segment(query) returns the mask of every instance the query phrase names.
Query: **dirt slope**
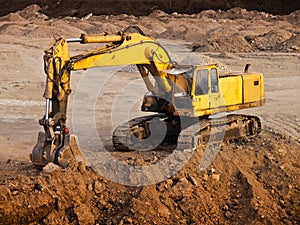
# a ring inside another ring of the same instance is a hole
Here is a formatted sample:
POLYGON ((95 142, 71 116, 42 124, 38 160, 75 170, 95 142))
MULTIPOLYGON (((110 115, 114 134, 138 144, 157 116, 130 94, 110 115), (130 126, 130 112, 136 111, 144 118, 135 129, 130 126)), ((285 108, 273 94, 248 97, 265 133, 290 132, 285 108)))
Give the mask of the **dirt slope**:
MULTIPOLYGON (((254 138, 239 144, 233 143, 224 146, 214 162, 206 171, 200 172, 198 166, 204 149, 198 149, 187 165, 174 176, 159 184, 142 187, 130 187, 117 184, 107 180, 96 173, 80 164, 75 164, 65 170, 49 164, 41 173, 30 164, 17 162, 11 160, 1 164, 0 171, 1 224, 149 224, 296 224, 300 223, 299 157, 297 153, 300 149, 299 144, 270 130, 264 130, 262 134, 254 138)), ((141 156, 135 160, 142 164, 146 164, 141 156)), ((134 153, 128 153, 124 159, 130 156, 135 157, 134 153)))
POLYGON ((32 37, 50 37, 57 34, 68 37, 79 37, 81 33, 87 33, 116 32, 131 25, 138 25, 146 34, 156 38, 162 38, 179 40, 183 40, 189 43, 188 45, 193 51, 206 52, 241 52, 264 51, 291 52, 300 52, 300 19, 300 11, 296 11, 286 16, 276 16, 267 13, 254 11, 249 11, 239 8, 234 8, 227 11, 214 11, 210 10, 191 15, 174 13, 170 15, 158 10, 155 11, 148 16, 144 16, 138 17, 124 14, 115 16, 94 16, 90 14, 83 18, 71 17, 67 17, 63 19, 50 19, 45 15, 40 13, 41 9, 38 5, 32 5, 20 11, 12 13, 0 18, 0 31, 2 34, 32 37))
POLYGON ((76 16, 81 17, 91 12, 97 15, 108 15, 129 14, 139 16, 143 15, 144 16, 149 14, 157 9, 170 13, 176 12, 189 14, 198 13, 201 11, 209 9, 218 10, 218 9, 225 10, 235 7, 239 7, 251 10, 255 10, 267 12, 275 14, 288 14, 300 8, 300 4, 298 1, 288 0, 284 1, 278 0, 271 1, 265 0, 248 1, 238 0, 228 0, 224 1, 220 0, 211 1, 207 0, 190 0, 188 1, 182 0, 129 0, 125 1, 121 0, 67 0, 62 1, 42 0, 25 0, 21 1, 15 0, 3 0, 2 3, 3 4, 0 10, 0 16, 22 9, 31 4, 37 4, 41 6, 43 13, 51 17, 76 16))

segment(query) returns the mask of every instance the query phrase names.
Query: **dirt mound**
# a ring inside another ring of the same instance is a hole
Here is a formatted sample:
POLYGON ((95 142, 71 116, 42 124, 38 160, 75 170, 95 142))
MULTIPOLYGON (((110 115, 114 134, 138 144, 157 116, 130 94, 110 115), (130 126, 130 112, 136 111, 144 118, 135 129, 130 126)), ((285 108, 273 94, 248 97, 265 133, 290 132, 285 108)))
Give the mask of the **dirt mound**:
MULTIPOLYGON (((143 187, 133 187, 125 186, 109 181, 89 168, 77 163, 66 169, 59 168, 53 164, 48 164, 41 173, 30 164, 13 161, 1 163, 0 184, 0 198, 2 203, 0 207, 0 224, 144 224, 266 224, 296 224, 300 222, 299 158, 296 153, 300 150, 299 144, 271 130, 264 130, 261 135, 243 142, 224 145, 212 165, 203 171, 199 171, 199 163, 202 157, 204 148, 198 149, 183 169, 175 175, 160 183, 143 187)), ((141 157, 131 157, 140 164, 150 164, 141 157)), ((118 155, 119 160, 127 160, 128 156, 123 153, 113 153, 118 155)))
POLYGON ((287 16, 275 16, 267 13, 254 11, 249 11, 239 8, 234 8, 227 11, 214 11, 210 10, 191 15, 175 13, 169 14, 159 10, 155 10, 148 16, 136 16, 124 14, 113 16, 97 16, 90 14, 82 18, 72 17, 66 17, 62 19, 50 19, 45 15, 41 13, 41 8, 37 5, 31 5, 20 11, 15 12, 0 18, 0 30, 2 34, 35 37, 50 37, 56 34, 67 37, 78 37, 82 33, 104 33, 102 32, 114 33, 131 25, 138 25, 146 34, 156 38, 164 38, 174 40, 182 40, 188 42, 189 47, 194 51, 205 52, 241 52, 264 51, 293 52, 299 52, 300 48, 298 38, 300 30, 298 23, 299 11, 296 11, 287 16))
POLYGON ((67 24, 69 23, 61 20, 49 20, 47 16, 39 12, 40 11, 40 7, 36 5, 31 5, 20 11, 16 12, 0 18, 0 22, 2 21, 2 25, 0 24, 0 33, 7 35, 23 36, 34 37, 51 37, 57 34, 65 36, 74 35, 79 35, 85 32, 67 24))
POLYGON ((38 5, 32 4, 34 5, 29 5, 29 6, 17 12, 21 16, 26 19, 31 20, 44 20, 48 19, 48 17, 41 13, 41 7, 38 5))
POLYGON ((295 25, 298 25, 299 27, 300 19, 300 10, 297 10, 288 15, 286 17, 289 22, 295 25))
POLYGON ((225 0, 227 1, 219 0, 212 1, 204 0, 188 0, 190 1, 178 0, 174 1, 170 0, 156 0, 152 1, 142 0, 129 0, 125 2, 122 0, 101 0, 101 4, 96 0, 66 0, 62 1, 42 0, 25 0, 21 1, 17 0, 4 0, 4 1, 0 10, 0 15, 4 15, 21 9, 31 4, 37 4, 41 6, 43 13, 51 17, 76 16, 84 16, 91 12, 98 15, 103 14, 109 15, 112 14, 116 15, 124 13, 138 16, 150 14, 153 10, 159 9, 169 13, 177 12, 190 14, 199 12, 204 10, 211 9, 218 10, 216 9, 227 10, 234 7, 245 8, 249 10, 255 10, 268 12, 276 14, 287 14, 295 10, 300 8, 300 4, 298 1, 288 0, 284 1, 276 0, 272 1, 264 0, 249 1, 235 0, 225 0))
POLYGON ((282 44, 291 38, 292 34, 289 32, 278 30, 276 31, 272 30, 268 32, 261 35, 251 35, 245 36, 245 40, 254 48, 262 51, 269 50, 283 49, 286 44, 282 44))

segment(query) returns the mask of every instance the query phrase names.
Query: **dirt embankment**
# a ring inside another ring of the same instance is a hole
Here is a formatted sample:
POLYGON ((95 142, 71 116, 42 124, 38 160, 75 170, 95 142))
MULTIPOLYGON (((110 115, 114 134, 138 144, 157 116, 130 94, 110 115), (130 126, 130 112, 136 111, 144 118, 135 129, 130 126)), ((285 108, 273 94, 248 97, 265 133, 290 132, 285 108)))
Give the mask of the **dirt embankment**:
POLYGON ((170 14, 157 10, 152 13, 148 16, 136 16, 124 14, 115 16, 97 16, 89 14, 82 18, 74 17, 67 17, 60 19, 52 19, 41 13, 41 8, 37 5, 32 5, 22 10, 9 14, 0 18, 0 33, 8 35, 25 36, 34 38, 39 37, 50 37, 56 34, 67 37, 79 37, 81 33, 101 33, 105 32, 112 33, 117 32, 131 25, 138 25, 146 34, 156 38, 164 38, 172 40, 184 40, 193 51, 206 52, 241 52, 264 51, 289 52, 300 52, 300 10, 296 11, 286 16, 276 16, 267 13, 254 11, 249 11, 239 8, 234 8, 227 11, 217 11, 209 10, 196 14, 191 15, 174 13, 170 14))
MULTIPOLYGON (((129 187, 114 183, 80 164, 75 164, 65 170, 49 164, 42 173, 27 163, 21 164, 14 161, 9 161, 0 165, 0 197, 1 201, 0 210, 0 224, 141 224, 299 224, 300 220, 299 157, 294 157, 299 150, 299 144, 270 130, 264 130, 261 135, 240 143, 231 143, 223 146, 221 151, 214 162, 207 170, 200 172, 199 165, 204 149, 198 149, 187 165, 179 172, 165 181, 157 184, 140 187, 129 187)), ((133 153, 122 153, 124 161, 134 165, 145 165, 154 162, 144 161, 142 153, 138 157, 133 153)))
POLYGON ((139 16, 145 16, 158 9, 170 13, 176 12, 189 14, 198 13, 201 11, 209 9, 218 10, 218 9, 225 10, 236 7, 240 7, 249 10, 255 10, 262 11, 274 14, 288 14, 300 8, 300 4, 299 1, 289 0, 284 1, 278 0, 271 1, 265 0, 248 1, 238 0, 217 0, 213 1, 207 0, 151 0, 153 1, 145 0, 129 0, 125 1, 121 0, 66 0, 62 1, 42 0, 25 0, 21 1, 17 0, 4 0, 4 3, 2 0, 2 6, 0 10, 0 16, 22 9, 31 4, 37 4, 41 6, 43 13, 51 17, 77 16, 81 17, 91 12, 97 15, 110 15, 127 14, 139 16))

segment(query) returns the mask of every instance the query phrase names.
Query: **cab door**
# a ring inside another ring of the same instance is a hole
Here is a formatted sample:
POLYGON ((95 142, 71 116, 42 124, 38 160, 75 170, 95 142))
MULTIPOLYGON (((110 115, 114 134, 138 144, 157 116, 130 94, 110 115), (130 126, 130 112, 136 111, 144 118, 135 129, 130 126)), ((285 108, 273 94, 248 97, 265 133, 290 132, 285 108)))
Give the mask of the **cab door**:
POLYGON ((218 108, 223 105, 222 104, 220 96, 219 83, 219 77, 217 72, 217 68, 216 67, 212 67, 210 70, 209 79, 209 105, 210 109, 218 108))
POLYGON ((208 68, 196 68, 195 70, 193 82, 193 87, 192 91, 193 95, 193 103, 195 115, 199 116, 206 115, 205 110, 209 109, 210 105, 209 100, 209 72, 208 68))

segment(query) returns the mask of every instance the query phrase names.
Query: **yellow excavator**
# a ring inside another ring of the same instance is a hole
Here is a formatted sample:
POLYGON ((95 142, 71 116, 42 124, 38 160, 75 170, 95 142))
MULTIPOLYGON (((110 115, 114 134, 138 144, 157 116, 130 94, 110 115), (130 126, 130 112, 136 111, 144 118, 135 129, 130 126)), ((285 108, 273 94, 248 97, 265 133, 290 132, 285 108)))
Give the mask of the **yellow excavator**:
POLYGON ((49 48, 45 50, 44 61, 44 69, 47 76, 44 95, 46 102, 45 116, 38 122, 44 127, 44 132, 39 132, 38 141, 30 156, 32 163, 37 166, 43 166, 50 162, 66 167, 71 160, 84 161, 85 159, 78 146, 76 135, 70 134, 66 124, 66 116, 68 97, 71 93, 70 82, 70 71, 83 70, 95 67, 100 67, 124 65, 136 65, 148 91, 143 98, 141 110, 147 112, 153 112, 153 115, 136 118, 129 121, 129 126, 122 124, 113 131, 112 140, 115 149, 119 151, 137 150, 145 145, 150 145, 145 140, 159 132, 161 122, 167 128, 160 146, 175 145, 177 149, 194 148, 208 141, 211 136, 210 131, 212 126, 222 125, 226 127, 225 133, 222 137, 223 140, 230 140, 255 135, 261 131, 261 124, 258 116, 231 114, 211 121, 210 116, 219 113, 260 106, 265 103, 264 80, 262 73, 248 73, 248 63, 242 73, 219 73, 217 64, 209 65, 180 65, 172 61, 164 47, 155 40, 147 36, 137 26, 131 26, 115 34, 82 34, 80 38, 56 38, 49 48), (99 48, 70 57, 68 45, 73 42, 78 42, 82 44, 97 43, 104 43, 99 48), (180 135, 192 125, 197 126, 198 130, 180 135))

